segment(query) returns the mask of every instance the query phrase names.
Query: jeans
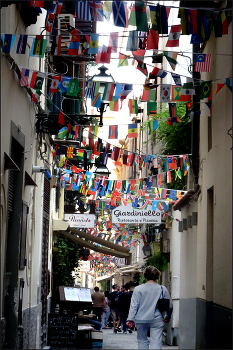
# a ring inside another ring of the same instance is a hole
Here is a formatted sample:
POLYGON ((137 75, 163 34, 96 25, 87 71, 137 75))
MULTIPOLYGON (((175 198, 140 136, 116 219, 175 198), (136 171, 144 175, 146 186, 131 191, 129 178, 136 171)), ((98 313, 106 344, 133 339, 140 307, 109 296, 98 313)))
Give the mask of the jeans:
POLYGON ((164 324, 163 320, 157 320, 159 321, 154 321, 151 323, 136 323, 137 331, 137 332, 138 349, 149 349, 149 342, 151 345, 150 349, 162 349, 162 334, 164 326, 164 324), (147 336, 147 332, 149 328, 150 330, 150 343, 147 336))
POLYGON ((102 317, 102 326, 105 327, 107 326, 107 324, 110 314, 110 308, 109 310, 105 312, 106 311, 103 312, 102 317))
POLYGON ((128 314, 129 313, 121 312, 121 318, 122 328, 125 333, 127 330, 126 322, 128 314))
POLYGON ((86 319, 87 323, 89 323, 93 325, 94 327, 94 329, 99 330, 101 330, 102 326, 101 322, 91 319, 86 319))

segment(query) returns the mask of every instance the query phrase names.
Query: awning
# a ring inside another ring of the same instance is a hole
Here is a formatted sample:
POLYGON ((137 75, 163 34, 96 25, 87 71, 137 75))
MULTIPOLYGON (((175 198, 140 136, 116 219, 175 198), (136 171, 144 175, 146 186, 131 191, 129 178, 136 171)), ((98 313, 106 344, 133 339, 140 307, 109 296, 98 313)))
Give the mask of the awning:
POLYGON ((69 223, 63 220, 53 220, 53 231, 58 233, 56 234, 61 234, 74 242, 92 250, 109 255, 118 257, 123 258, 130 257, 129 248, 121 246, 116 244, 92 235, 83 232, 73 228, 69 227, 69 223), (96 245, 88 241, 98 242, 97 243, 103 246, 96 245), (77 235, 86 239, 79 238, 75 235, 77 235), (74 234, 69 233, 70 230, 74 234))
POLYGON ((179 200, 174 204, 173 208, 174 212, 176 210, 180 210, 180 209, 188 204, 191 198, 196 192, 194 190, 190 190, 188 191, 182 196, 180 200, 179 200))
POLYGON ((139 271, 141 267, 140 266, 139 264, 131 264, 133 265, 124 266, 126 267, 119 268, 119 271, 121 275, 128 273, 134 273, 139 271))
POLYGON ((116 274, 117 273, 114 273, 110 275, 100 276, 102 277, 98 277, 94 280, 97 282, 99 282, 112 279, 116 274))

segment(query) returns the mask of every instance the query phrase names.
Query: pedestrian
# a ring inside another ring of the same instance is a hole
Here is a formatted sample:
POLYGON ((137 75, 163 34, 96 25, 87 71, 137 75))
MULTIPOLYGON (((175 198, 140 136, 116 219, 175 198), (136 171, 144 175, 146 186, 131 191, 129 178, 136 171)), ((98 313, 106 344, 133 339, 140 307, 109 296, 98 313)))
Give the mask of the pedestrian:
POLYGON ((133 331, 126 326, 126 322, 129 311, 132 294, 132 293, 127 290, 125 285, 123 285, 121 289, 121 293, 122 292, 119 296, 118 307, 120 313, 120 317, 122 326, 123 333, 126 334, 128 329, 129 334, 130 333, 133 333, 131 332, 133 331))
POLYGON ((97 321, 101 322, 102 312, 103 314, 103 309, 105 306, 105 298, 104 294, 99 291, 99 287, 94 287, 94 293, 91 294, 93 305, 93 312, 96 316, 97 317, 97 321))
POLYGON ((102 328, 107 328, 107 324, 110 314, 110 300, 108 298, 109 291, 105 291, 104 293, 105 297, 105 305, 103 309, 102 320, 102 328))
POLYGON ((162 335, 164 324, 169 322, 172 312, 172 300, 166 287, 158 284, 157 281, 159 279, 160 271, 156 268, 152 266, 148 266, 144 272, 144 276, 147 281, 146 283, 135 287, 131 300, 130 308, 127 320, 127 326, 132 327, 136 323, 137 333, 138 349, 149 349, 149 340, 147 336, 148 329, 150 332, 151 349, 162 349, 162 335), (158 300, 162 298, 169 300, 169 310, 164 317, 158 308, 158 300))
POLYGON ((120 324, 120 315, 118 307, 118 301, 120 293, 119 289, 121 288, 117 285, 115 284, 112 286, 113 290, 114 291, 108 294, 108 298, 110 301, 110 307, 111 313, 113 320, 113 324, 114 328, 113 331, 114 333, 121 332, 121 329, 119 328, 120 324))

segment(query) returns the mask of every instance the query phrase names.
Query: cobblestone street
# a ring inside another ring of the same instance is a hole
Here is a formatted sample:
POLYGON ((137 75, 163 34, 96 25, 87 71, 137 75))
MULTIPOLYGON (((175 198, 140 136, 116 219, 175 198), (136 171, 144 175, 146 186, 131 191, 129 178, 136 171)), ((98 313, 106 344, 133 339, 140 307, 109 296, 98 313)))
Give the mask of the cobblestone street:
MULTIPOLYGON (((137 332, 133 330, 133 333, 129 334, 130 333, 125 334, 121 333, 117 333, 117 334, 113 333, 113 329, 102 329, 103 333, 103 349, 136 349, 138 348, 137 343, 137 332)), ((178 346, 169 346, 165 345, 164 344, 163 349, 178 349, 178 346)))

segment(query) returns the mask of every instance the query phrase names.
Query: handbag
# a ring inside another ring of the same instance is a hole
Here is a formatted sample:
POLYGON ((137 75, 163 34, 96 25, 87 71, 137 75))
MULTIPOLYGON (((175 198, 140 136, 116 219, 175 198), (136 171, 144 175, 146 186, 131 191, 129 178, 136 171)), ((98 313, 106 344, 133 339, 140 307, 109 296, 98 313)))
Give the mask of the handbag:
POLYGON ((162 291, 160 297, 157 303, 157 307, 161 313, 168 311, 169 311, 170 307, 169 308, 170 302, 170 300, 169 299, 165 299, 163 296, 163 289, 161 285, 161 289, 162 291))

